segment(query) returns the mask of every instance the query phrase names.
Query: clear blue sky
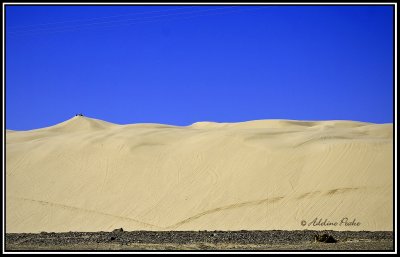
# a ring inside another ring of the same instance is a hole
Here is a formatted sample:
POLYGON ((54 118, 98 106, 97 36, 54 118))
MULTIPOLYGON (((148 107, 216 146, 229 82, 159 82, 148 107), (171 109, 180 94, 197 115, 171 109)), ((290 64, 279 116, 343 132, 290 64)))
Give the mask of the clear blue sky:
POLYGON ((6 125, 7 129, 26 130, 53 125, 68 119, 77 113, 119 124, 151 122, 178 125, 188 125, 197 121, 233 122, 260 119, 337 120, 353 120, 380 123, 393 123, 393 9, 389 6, 163 6, 6 6, 6 125))

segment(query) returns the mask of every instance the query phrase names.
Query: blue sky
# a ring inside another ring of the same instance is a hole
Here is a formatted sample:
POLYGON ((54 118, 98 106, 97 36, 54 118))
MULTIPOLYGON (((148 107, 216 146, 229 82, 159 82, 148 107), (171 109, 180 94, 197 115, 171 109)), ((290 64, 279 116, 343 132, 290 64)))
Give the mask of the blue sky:
POLYGON ((53 125, 68 119, 77 113, 119 124, 151 122, 178 125, 187 125, 199 121, 233 122, 260 119, 330 120, 353 120, 380 123, 393 123, 393 11, 391 6, 6 6, 6 128, 17 130, 27 130, 53 125))

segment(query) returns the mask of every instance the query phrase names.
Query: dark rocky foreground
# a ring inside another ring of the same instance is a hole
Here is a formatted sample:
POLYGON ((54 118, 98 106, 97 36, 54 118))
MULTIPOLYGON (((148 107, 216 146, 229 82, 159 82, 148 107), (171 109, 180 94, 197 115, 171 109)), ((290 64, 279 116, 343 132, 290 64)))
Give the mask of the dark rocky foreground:
POLYGON ((88 250, 295 250, 328 250, 339 251, 343 250, 372 251, 393 251, 393 232, 343 231, 312 231, 308 230, 300 231, 199 231, 134 231, 128 232, 121 229, 110 232, 97 232, 35 233, 7 233, 5 240, 6 251, 21 250, 27 251, 34 250, 67 250, 71 251, 88 250), (324 238, 324 234, 335 240, 320 243, 317 239, 324 238), (315 235, 319 235, 316 240, 315 235))

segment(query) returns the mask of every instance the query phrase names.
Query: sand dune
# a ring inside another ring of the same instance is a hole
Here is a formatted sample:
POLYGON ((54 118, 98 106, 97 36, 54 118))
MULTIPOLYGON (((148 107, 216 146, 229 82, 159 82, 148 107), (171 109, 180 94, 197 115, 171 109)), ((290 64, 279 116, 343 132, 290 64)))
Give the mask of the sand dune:
POLYGON ((185 127, 156 124, 117 125, 99 120, 78 116, 54 126, 28 131, 6 131, 6 232, 75 231, 107 231, 121 227, 127 230, 298 230, 302 229, 365 230, 393 230, 393 125, 346 121, 320 121, 262 120, 234 123, 199 122, 185 127), (342 225, 319 226, 311 223, 315 218, 339 223, 346 216, 349 222, 355 218, 359 225, 342 225), (306 226, 300 225, 304 219, 306 226))

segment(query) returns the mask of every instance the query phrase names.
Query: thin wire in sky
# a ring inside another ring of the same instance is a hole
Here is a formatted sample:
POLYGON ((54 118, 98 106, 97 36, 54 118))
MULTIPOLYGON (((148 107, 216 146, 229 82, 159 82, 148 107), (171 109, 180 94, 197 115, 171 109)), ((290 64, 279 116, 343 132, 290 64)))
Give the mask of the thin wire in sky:
MULTIPOLYGON (((39 31, 36 33, 24 33, 27 35, 36 35, 44 33, 70 32, 78 30, 87 29, 105 29, 114 28, 118 26, 127 26, 145 23, 147 23, 165 21, 172 21, 179 20, 188 19, 206 16, 224 14, 245 11, 242 7, 241 9, 222 12, 217 12, 205 14, 188 16, 186 17, 180 17, 165 19, 161 18, 157 19, 152 19, 160 16, 147 17, 143 17, 143 18, 134 22, 122 24, 116 24, 109 26, 87 27, 77 27, 64 29, 60 30, 44 31, 39 31)), ((252 10, 256 10, 266 8, 264 5, 264 7, 252 8, 252 10)), ((23 35, 25 34, 10 34, 10 36, 16 36, 23 35)), ((221 9, 223 8, 219 8, 217 9, 221 9)), ((165 15, 162 16, 165 17, 165 15)))
MULTIPOLYGON (((145 17, 134 18, 130 19, 116 20, 97 22, 85 24, 80 24, 79 26, 73 25, 59 27, 55 27, 41 28, 28 30, 20 31, 12 31, 8 33, 10 34, 18 34, 28 32, 49 31, 57 30, 62 29, 71 29, 80 28, 84 26, 90 26, 102 24, 117 23, 125 22, 130 21, 137 21, 162 17, 166 17, 180 15, 195 13, 205 12, 210 11, 226 9, 234 8, 237 6, 229 6, 231 7, 226 7, 209 9, 193 11, 185 12, 172 13, 160 15, 145 17)), ((118 26, 120 25, 122 24, 118 24, 118 26)))
POLYGON ((60 24, 78 22, 82 22, 96 20, 97 20, 120 17, 124 17, 144 14, 161 12, 170 11, 180 10, 185 9, 190 9, 195 7, 197 6, 186 6, 188 7, 183 7, 170 9, 166 9, 150 11, 133 13, 120 15, 105 16, 93 18, 84 19, 80 19, 63 21, 45 23, 37 24, 25 25, 9 26, 10 29, 28 28, 33 27, 38 27, 48 25, 60 24))

